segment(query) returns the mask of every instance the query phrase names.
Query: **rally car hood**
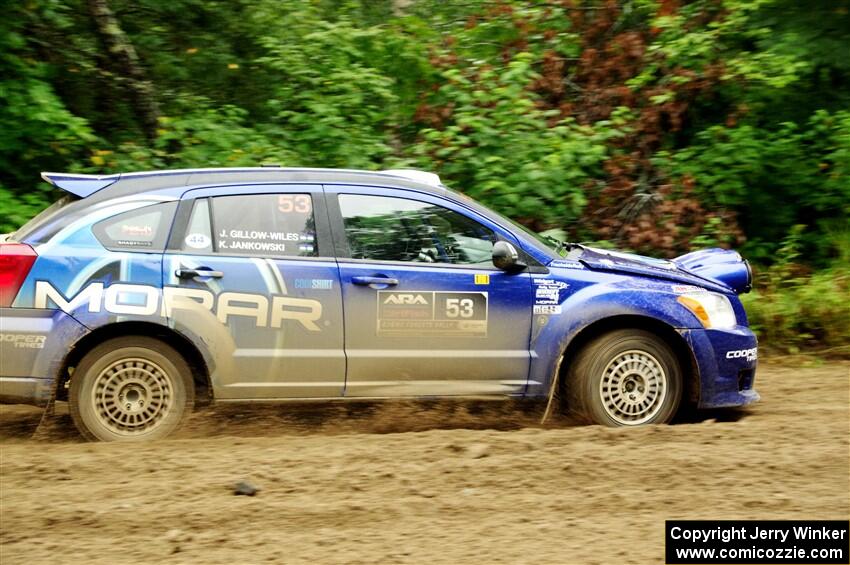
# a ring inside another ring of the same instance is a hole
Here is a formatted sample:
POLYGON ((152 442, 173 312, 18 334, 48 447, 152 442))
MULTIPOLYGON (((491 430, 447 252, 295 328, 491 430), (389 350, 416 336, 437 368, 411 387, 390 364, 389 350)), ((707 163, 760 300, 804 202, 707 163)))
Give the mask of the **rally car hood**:
POLYGON ((577 259, 588 268, 595 270, 618 272, 655 277, 682 283, 694 285, 721 292, 734 292, 739 294, 750 291, 752 280, 752 275, 749 265, 737 252, 716 248, 702 250, 686 254, 671 260, 658 259, 634 254, 582 246, 577 259))

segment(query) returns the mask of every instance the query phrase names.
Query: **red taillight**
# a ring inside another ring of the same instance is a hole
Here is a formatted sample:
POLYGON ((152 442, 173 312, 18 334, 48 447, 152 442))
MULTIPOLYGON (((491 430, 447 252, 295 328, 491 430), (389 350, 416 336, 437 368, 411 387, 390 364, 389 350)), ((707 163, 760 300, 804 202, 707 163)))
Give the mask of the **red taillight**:
POLYGON ((37 257, 36 253, 29 245, 16 243, 0 244, 0 307, 10 307, 37 257))

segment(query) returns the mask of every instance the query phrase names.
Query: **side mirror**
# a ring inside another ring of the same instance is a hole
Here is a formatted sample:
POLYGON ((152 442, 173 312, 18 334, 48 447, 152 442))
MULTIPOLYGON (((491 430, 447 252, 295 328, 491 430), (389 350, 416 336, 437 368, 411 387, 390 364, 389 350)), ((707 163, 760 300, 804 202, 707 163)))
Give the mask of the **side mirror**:
POLYGON ((492 255, 492 261, 495 267, 506 272, 518 272, 528 266, 520 261, 516 248, 511 244, 505 241, 499 241, 494 244, 492 255))

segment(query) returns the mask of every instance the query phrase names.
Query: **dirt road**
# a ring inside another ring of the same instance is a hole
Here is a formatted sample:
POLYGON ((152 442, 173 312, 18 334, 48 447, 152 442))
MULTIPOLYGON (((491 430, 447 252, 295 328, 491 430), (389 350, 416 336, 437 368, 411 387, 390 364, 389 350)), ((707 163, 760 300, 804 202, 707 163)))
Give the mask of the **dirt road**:
POLYGON ((536 413, 509 412, 500 404, 441 406, 342 406, 319 410, 265 409, 256 413, 220 408, 196 417, 178 439, 141 445, 83 444, 64 415, 48 441, 29 439, 40 413, 20 407, 0 408, 0 561, 4 565, 46 563, 428 563, 662 563, 664 519, 769 518, 847 519, 850 511, 850 363, 837 363, 807 368, 762 364, 757 383, 764 401, 747 412, 705 415, 708 421, 630 430, 572 426, 559 422, 542 429, 534 424, 536 413), (234 496, 232 486, 244 478, 261 489, 256 496, 234 496))

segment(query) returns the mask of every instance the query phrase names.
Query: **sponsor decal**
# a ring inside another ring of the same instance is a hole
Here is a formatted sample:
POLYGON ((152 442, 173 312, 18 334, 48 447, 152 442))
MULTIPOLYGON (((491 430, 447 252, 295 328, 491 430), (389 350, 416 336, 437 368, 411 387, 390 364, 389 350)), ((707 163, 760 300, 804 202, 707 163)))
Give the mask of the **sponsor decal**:
POLYGON ((686 294, 698 292, 707 292, 706 289, 699 287, 691 285, 672 285, 672 291, 677 294, 686 294))
POLYGON ((570 286, 566 283, 549 279, 537 278, 533 280, 535 287, 534 305, 558 305, 563 301, 564 293, 570 286))
POLYGON ((115 244, 124 247, 151 247, 152 245, 151 241, 136 240, 125 240, 119 239, 115 240, 115 244))
POLYGON ((562 305, 533 305, 533 313, 536 315, 558 315, 562 313, 562 305))
POLYGON ((725 354, 727 359, 738 359, 742 358, 748 361, 753 361, 757 360, 757 347, 752 349, 738 350, 729 351, 725 354))
POLYGON ((334 281, 331 279, 295 279, 294 283, 295 289, 322 290, 332 290, 334 281))
POLYGON ((474 274, 474 285, 490 285, 490 274, 474 274))
POLYGON ((377 320, 377 335, 391 337, 436 336, 487 337, 488 297, 487 292, 378 291, 377 320))
POLYGON ((43 349, 46 341, 46 335, 36 334, 0 334, 0 342, 13 344, 13 347, 19 349, 43 349))
POLYGON ((77 310, 84 309, 91 313, 107 312, 122 315, 171 317, 175 311, 205 309, 213 312, 222 324, 227 324, 231 317, 253 318, 257 327, 281 328, 286 321, 296 322, 309 332, 318 332, 322 329, 317 323, 322 317, 322 304, 317 300, 276 295, 230 292, 214 293, 206 289, 168 286, 161 288, 147 285, 118 283, 106 286, 101 282, 91 283, 72 297, 66 297, 47 281, 36 281, 34 308, 57 308, 69 314, 77 310))
POLYGON ((154 230, 152 226, 148 225, 140 225, 122 224, 120 227, 121 234, 126 237, 138 237, 149 238, 153 237, 154 230))
POLYGON ((211 238, 205 234, 201 233, 193 233, 187 235, 184 240, 187 247, 194 249, 205 249, 211 247, 211 238))

